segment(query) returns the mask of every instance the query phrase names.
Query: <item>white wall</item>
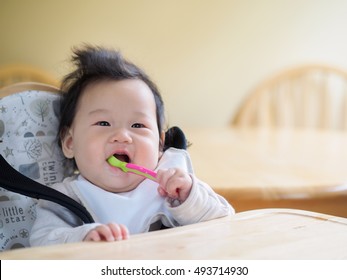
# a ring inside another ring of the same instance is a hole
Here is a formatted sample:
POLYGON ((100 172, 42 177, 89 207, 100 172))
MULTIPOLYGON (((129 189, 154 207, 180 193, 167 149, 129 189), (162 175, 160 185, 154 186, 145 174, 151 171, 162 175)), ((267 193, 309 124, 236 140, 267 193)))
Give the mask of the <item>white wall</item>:
POLYGON ((60 78, 67 73, 71 47, 86 42, 118 48, 123 51, 124 55, 145 69, 156 82, 162 92, 167 108, 170 125, 191 126, 212 126, 227 125, 241 101, 258 82, 279 70, 290 66, 304 63, 319 62, 335 65, 347 70, 347 1, 341 0, 168 0, 0 0, 0 64, 19 62, 33 64, 45 69, 60 78))

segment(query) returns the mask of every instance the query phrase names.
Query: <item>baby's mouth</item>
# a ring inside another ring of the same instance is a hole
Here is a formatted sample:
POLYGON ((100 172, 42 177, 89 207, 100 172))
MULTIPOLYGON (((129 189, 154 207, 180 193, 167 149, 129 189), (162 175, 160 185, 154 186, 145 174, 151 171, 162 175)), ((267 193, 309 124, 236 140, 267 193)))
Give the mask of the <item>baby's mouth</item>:
POLYGON ((123 162, 125 162, 130 163, 130 159, 128 155, 124 154, 113 154, 114 157, 123 162))

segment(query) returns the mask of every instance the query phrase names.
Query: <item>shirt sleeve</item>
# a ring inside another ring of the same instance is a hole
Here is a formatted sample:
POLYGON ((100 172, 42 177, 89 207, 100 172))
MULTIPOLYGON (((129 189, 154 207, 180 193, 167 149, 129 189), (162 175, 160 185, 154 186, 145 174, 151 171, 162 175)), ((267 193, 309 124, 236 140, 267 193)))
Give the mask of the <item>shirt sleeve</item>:
MULTIPOLYGON (((54 206, 54 210, 52 212, 52 208, 46 205, 38 205, 37 210, 37 217, 31 231, 30 240, 30 246, 38 246, 58 244, 65 243, 78 242, 82 241, 89 231, 96 227, 98 224, 94 223, 90 224, 81 224, 75 216, 61 206, 54 206)), ((44 204, 54 204, 49 202, 44 204)))
MULTIPOLYGON (((44 200, 40 200, 36 208, 36 219, 31 230, 30 237, 30 246, 40 246, 83 241, 87 233, 100 224, 96 223, 84 224, 79 218, 66 208, 53 202, 44 200)), ((54 188, 68 195, 79 202, 77 198, 70 193, 66 187, 66 180, 65 182, 54 185, 54 188)))
POLYGON ((170 211, 177 222, 181 225, 186 225, 214 219, 226 216, 235 214, 233 207, 229 204, 225 198, 215 193, 209 185, 201 181, 193 175, 191 175, 193 182, 192 188, 190 193, 187 199, 180 205, 176 207, 170 207, 168 202, 168 205, 170 211))

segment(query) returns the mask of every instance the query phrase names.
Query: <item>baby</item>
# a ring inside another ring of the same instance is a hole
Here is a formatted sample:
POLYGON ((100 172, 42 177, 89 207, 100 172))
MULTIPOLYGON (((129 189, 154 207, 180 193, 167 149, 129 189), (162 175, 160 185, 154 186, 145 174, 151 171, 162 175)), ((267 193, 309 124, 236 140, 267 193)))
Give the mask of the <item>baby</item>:
POLYGON ((48 201, 40 201, 37 211, 37 218, 33 227, 30 240, 31 246, 82 241, 113 241, 127 239, 129 235, 195 223, 234 214, 234 210, 225 199, 217 194, 205 183, 199 180, 194 174, 189 155, 186 150, 186 141, 183 133, 177 127, 165 131, 164 105, 160 94, 156 86, 140 68, 124 59, 118 51, 99 47, 85 46, 74 51, 73 61, 76 69, 64 78, 62 89, 61 116, 59 131, 60 144, 64 155, 74 161, 78 174, 68 178, 52 187, 66 194, 86 207, 96 222, 84 225, 81 220, 65 208, 48 201), (123 161, 138 165, 157 171, 157 183, 136 174, 126 173, 120 169, 110 165, 107 160, 112 155, 123 161))

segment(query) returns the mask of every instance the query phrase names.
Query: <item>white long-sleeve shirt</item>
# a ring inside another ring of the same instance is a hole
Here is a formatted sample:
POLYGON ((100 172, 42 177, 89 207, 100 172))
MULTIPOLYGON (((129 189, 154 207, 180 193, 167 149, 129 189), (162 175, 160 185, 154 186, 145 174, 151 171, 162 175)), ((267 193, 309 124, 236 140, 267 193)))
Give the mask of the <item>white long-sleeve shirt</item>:
POLYGON ((30 240, 31 246, 65 243, 82 241, 90 230, 101 224, 112 222, 126 225, 132 235, 158 229, 162 227, 174 227, 196 223, 234 214, 234 210, 225 199, 217 194, 205 183, 195 177, 189 155, 185 150, 170 148, 163 155, 159 162, 157 169, 180 168, 189 173, 193 182, 191 191, 187 199, 178 206, 173 206, 165 199, 158 194, 157 188, 158 184, 148 179, 144 180, 136 189, 125 193, 112 193, 104 190, 92 184, 81 176, 70 177, 52 187, 69 196, 86 207, 94 219, 96 223, 85 224, 74 214, 64 207, 49 201, 40 201, 37 210, 37 217, 31 232, 30 240))

